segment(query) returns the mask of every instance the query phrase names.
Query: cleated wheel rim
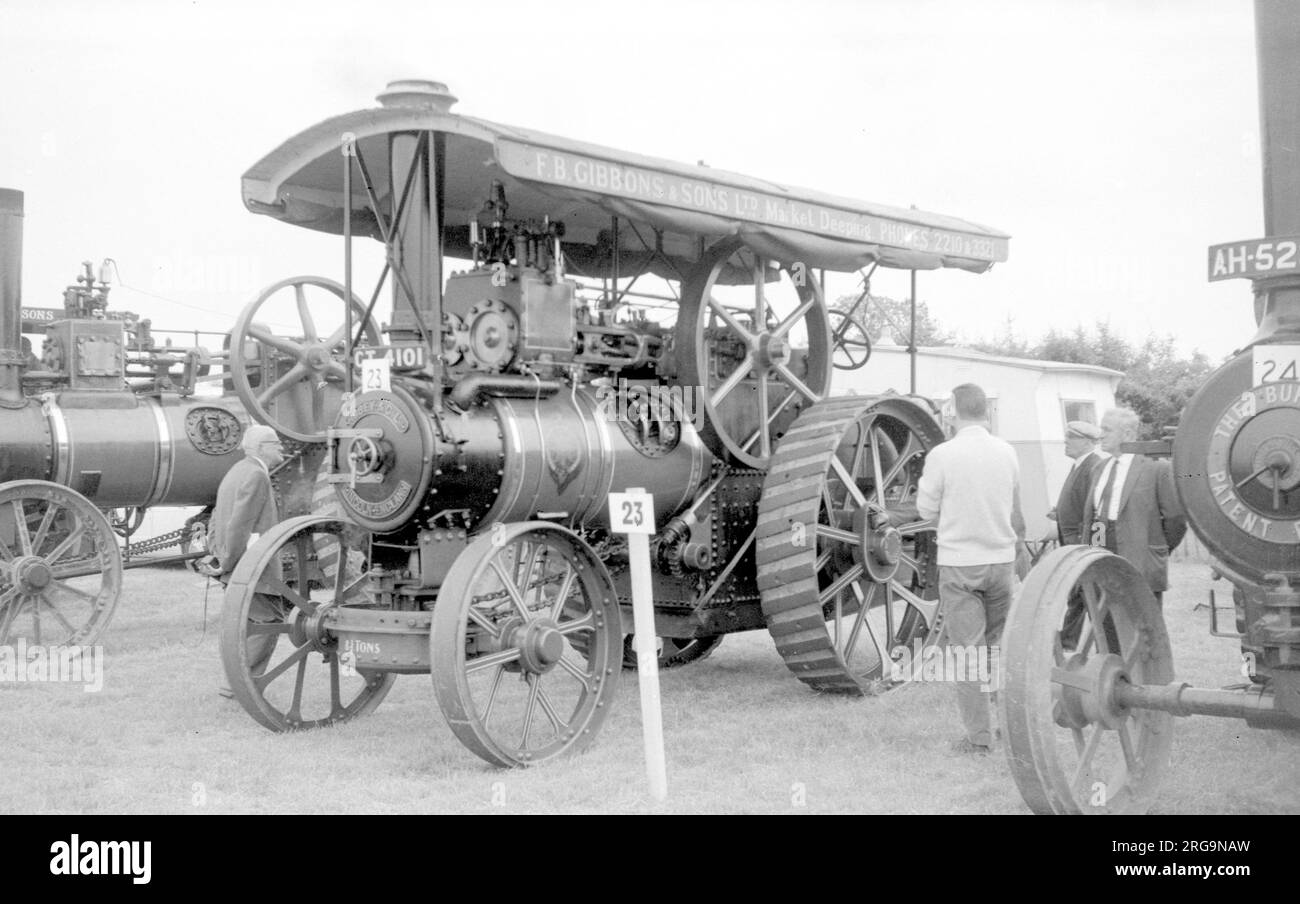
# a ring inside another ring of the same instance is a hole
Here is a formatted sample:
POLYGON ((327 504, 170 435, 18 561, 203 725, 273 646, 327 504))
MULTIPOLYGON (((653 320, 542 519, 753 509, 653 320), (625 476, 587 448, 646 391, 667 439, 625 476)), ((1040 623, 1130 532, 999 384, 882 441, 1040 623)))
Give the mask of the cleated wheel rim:
POLYGON ((120 595, 122 564, 116 536, 107 518, 84 497, 70 488, 40 480, 23 480, 0 484, 0 645, 9 646, 20 639, 35 645, 89 645, 95 643, 112 618, 120 595))
POLYGON ((777 440, 802 410, 824 398, 829 390, 832 366, 830 322, 818 278, 802 264, 779 265, 753 252, 739 236, 720 240, 707 251, 683 285, 675 339, 679 357, 679 382, 700 391, 699 407, 703 414, 700 434, 715 453, 725 455, 746 468, 766 469, 777 440), (737 272, 750 273, 753 284, 743 298, 727 297, 714 290, 737 272), (765 281, 769 273, 779 277, 770 284, 765 281))
POLYGON ((1032 570, 1010 610, 1002 641, 1005 687, 999 698, 1000 715, 1007 732, 1007 754, 1013 775, 1026 803, 1037 813, 1143 813, 1150 807, 1167 766, 1173 731, 1173 715, 1153 710, 1130 710, 1115 702, 1113 690, 1117 683, 1165 684, 1173 680, 1172 652, 1158 604, 1141 574, 1125 559, 1098 548, 1071 546, 1051 552, 1032 570))
POLYGON ((622 650, 622 632, 615 588, 602 562, 577 535, 557 525, 528 521, 481 535, 459 555, 445 577, 434 611, 430 643, 433 679, 438 702, 452 730, 465 746, 488 762, 503 767, 527 766, 582 750, 592 742, 609 711, 617 687, 622 650))
POLYGON ((916 488, 927 452, 942 440, 941 430, 930 413, 908 399, 871 397, 826 400, 801 415, 777 447, 759 505, 756 562, 763 612, 779 653, 798 678, 819 691, 872 694, 903 681, 902 661, 937 640, 942 625, 933 525, 916 515, 916 488))
MULTIPOLYGON (((695 637, 658 637, 658 669, 677 668, 703 660, 713 653, 723 640, 724 635, 714 635, 695 637)), ((622 666, 624 670, 634 671, 638 669, 638 660, 635 644, 635 634, 626 634, 623 640, 623 653, 622 666)))
MULTIPOLYGON (((230 369, 234 390, 252 418, 299 442, 321 442, 338 415, 347 376, 344 358, 346 344, 344 287, 326 278, 300 275, 272 284, 240 312, 230 336, 230 369), (292 329, 293 337, 274 331, 292 329), (269 362, 271 373, 263 373, 263 365, 269 362)), ((373 346, 379 344, 379 333, 372 319, 366 319, 366 308, 354 294, 350 300, 355 326, 364 322, 363 343, 373 346)))
POLYGON ((235 699, 258 723, 275 732, 319 727, 345 721, 375 710, 391 687, 396 675, 348 668, 341 660, 335 637, 327 630, 325 615, 340 603, 358 604, 362 599, 364 553, 355 526, 327 516, 311 515, 286 520, 267 532, 241 559, 227 587, 222 613, 220 646, 223 669, 235 699), (350 563, 341 571, 337 562, 350 563))

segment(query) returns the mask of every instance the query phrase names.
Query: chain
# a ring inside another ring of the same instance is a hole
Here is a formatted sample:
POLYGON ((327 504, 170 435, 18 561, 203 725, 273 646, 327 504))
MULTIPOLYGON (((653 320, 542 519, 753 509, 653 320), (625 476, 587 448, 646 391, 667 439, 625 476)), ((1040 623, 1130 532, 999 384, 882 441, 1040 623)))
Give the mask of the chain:
POLYGON ((138 543, 129 543, 124 548, 124 553, 130 557, 155 552, 175 546, 180 546, 184 540, 186 529, 181 528, 138 543))

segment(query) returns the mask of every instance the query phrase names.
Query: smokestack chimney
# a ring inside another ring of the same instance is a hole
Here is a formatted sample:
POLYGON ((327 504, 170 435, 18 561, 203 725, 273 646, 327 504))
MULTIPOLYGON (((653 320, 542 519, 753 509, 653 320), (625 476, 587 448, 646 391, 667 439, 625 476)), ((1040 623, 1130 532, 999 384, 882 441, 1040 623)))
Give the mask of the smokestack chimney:
POLYGON ((0 188, 0 407, 15 408, 25 404, 20 382, 20 366, 24 360, 21 350, 21 275, 24 197, 22 191, 0 188))

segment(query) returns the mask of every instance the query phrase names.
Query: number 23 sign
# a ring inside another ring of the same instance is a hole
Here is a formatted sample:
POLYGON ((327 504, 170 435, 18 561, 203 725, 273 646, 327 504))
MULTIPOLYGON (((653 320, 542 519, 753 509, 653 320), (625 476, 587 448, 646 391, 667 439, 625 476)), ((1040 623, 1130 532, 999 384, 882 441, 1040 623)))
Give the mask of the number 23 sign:
POLYGON ((624 493, 610 493, 609 498, 609 511, 611 530, 616 533, 641 534, 651 535, 655 534, 653 499, 652 495, 641 490, 630 490, 624 493))

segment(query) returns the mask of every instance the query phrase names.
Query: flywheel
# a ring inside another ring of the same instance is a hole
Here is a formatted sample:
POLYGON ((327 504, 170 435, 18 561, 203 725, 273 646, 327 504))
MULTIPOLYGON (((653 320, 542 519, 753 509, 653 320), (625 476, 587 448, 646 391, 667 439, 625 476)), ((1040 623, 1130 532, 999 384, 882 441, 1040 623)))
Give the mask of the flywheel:
POLYGON ((903 680, 897 662, 938 637, 940 624, 934 526, 916 514, 916 489, 927 452, 942 440, 942 431, 930 413, 913 400, 896 396, 834 398, 815 404, 799 415, 776 447, 760 501, 756 539, 757 578, 765 620, 780 654, 797 677, 819 691, 875 693, 903 680))

